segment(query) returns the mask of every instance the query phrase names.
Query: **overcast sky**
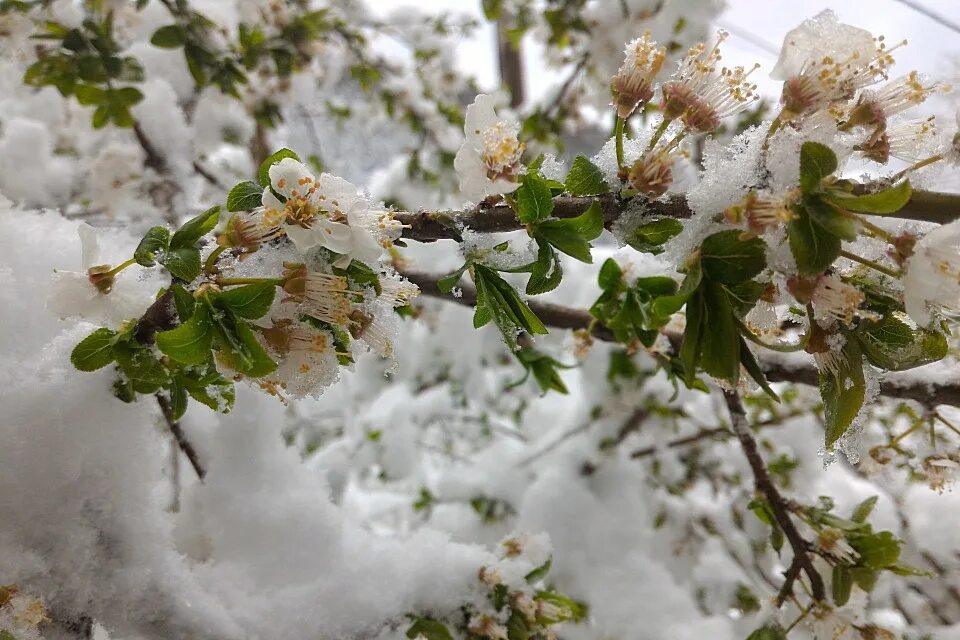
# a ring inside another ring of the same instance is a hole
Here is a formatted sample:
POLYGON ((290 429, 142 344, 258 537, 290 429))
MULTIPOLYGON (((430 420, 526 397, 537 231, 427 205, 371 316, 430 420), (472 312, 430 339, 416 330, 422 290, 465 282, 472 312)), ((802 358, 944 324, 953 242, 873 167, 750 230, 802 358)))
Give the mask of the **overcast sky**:
MULTIPOLYGON (((958 68, 951 60, 960 59, 960 34, 896 0, 839 0, 832 2, 821 0, 727 0, 727 6, 717 25, 732 33, 723 50, 726 64, 749 66, 758 61, 762 66, 753 77, 765 94, 777 96, 780 86, 768 77, 783 37, 788 30, 825 8, 832 8, 842 21, 867 29, 875 35, 885 34, 888 42, 896 42, 907 37, 910 45, 897 53, 895 72, 899 74, 914 69, 933 77, 959 85, 958 68)), ((483 89, 495 88, 498 82, 492 29, 487 24, 461 45, 460 60, 465 69, 478 77, 483 89)), ((480 0, 378 0, 370 4, 383 12, 410 4, 423 11, 441 11, 470 12, 480 18, 480 0)), ((538 63, 540 53, 526 41, 526 78, 530 97, 540 96, 562 80, 562 74, 545 72, 538 63)), ((960 24, 960 0, 915 0, 914 2, 942 16, 955 24, 960 24)), ((951 100, 959 101, 960 88, 951 100)))

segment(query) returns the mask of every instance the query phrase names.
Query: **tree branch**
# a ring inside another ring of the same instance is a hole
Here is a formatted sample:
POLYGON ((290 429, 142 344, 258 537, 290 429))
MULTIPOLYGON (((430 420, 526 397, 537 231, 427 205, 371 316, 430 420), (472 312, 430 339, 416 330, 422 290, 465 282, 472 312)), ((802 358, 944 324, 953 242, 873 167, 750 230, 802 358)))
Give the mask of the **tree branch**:
MULTIPOLYGON (((506 203, 492 206, 480 206, 472 210, 429 212, 395 212, 394 217, 405 226, 402 237, 406 239, 421 242, 429 242, 441 239, 461 240, 461 228, 483 233, 504 232, 518 230, 524 228, 514 212, 506 203)), ((576 217, 584 212, 595 201, 599 202, 603 211, 605 224, 608 228, 626 211, 641 208, 649 215, 682 219, 690 218, 693 214, 683 195, 672 195, 663 200, 646 201, 636 198, 625 202, 612 193, 594 197, 557 196, 554 200, 554 208, 551 215, 560 218, 576 217)), ((890 217, 929 222, 946 223, 960 218, 960 194, 914 191, 910 201, 899 211, 890 217)))
MULTIPOLYGON (((906 381, 894 378, 881 381, 880 388, 881 395, 902 400, 911 400, 928 407, 940 405, 960 406, 960 385, 954 382, 910 379, 906 381)), ((527 300, 528 306, 547 326, 560 329, 588 330, 594 338, 607 342, 616 342, 611 330, 599 322, 586 310, 533 300, 527 300)), ((769 382, 786 382, 811 386, 819 386, 819 373, 812 364, 789 366, 777 359, 764 358, 762 352, 757 355, 769 382)), ((473 286, 465 283, 460 286, 462 295, 458 297, 440 291, 436 281, 442 276, 409 270, 400 270, 400 274, 419 287, 423 295, 442 299, 471 307, 476 304, 476 292, 473 286)), ((682 338, 680 334, 668 332, 667 336, 676 350, 682 338)))
POLYGON ((155 397, 169 429, 173 435, 176 442, 179 448, 186 456, 200 480, 203 480, 206 472, 199 459, 195 449, 186 437, 179 422, 173 418, 173 412, 170 399, 161 393, 157 393, 155 397))
POLYGON ((739 395, 736 391, 724 391, 723 394, 730 414, 732 429, 738 439, 754 475, 756 488, 765 497, 777 523, 793 549, 794 560, 786 575, 785 582, 778 599, 780 604, 792 590, 792 583, 799 575, 801 570, 806 573, 811 584, 812 597, 821 602, 825 597, 824 583, 822 578, 815 568, 807 550, 807 542, 800 534, 792 520, 787 505, 773 481, 759 452, 757 444, 748 427, 746 414, 739 395))

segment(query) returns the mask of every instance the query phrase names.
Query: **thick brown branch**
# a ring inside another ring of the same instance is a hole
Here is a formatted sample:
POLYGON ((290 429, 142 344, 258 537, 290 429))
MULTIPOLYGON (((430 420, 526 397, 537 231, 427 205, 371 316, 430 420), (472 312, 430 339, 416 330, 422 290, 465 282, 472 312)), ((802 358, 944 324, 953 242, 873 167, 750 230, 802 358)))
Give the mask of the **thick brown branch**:
MULTIPOLYGON (((422 242, 429 242, 441 239, 459 239, 462 228, 484 233, 513 231, 523 228, 512 209, 506 203, 493 206, 481 206, 473 210, 432 212, 396 212, 395 218, 406 226, 402 238, 422 242)), ((913 220, 946 223, 960 218, 960 194, 914 191, 911 199, 894 217, 913 220)), ((635 200, 625 203, 611 193, 596 197, 557 196, 554 200, 553 216, 560 218, 576 217, 584 212, 595 200, 599 202, 603 210, 605 223, 608 227, 629 208, 634 209, 641 205, 635 200)), ((647 214, 680 219, 690 218, 693 214, 683 195, 674 195, 663 201, 650 201, 643 205, 647 214)))
MULTIPOLYGON (((960 406, 960 384, 927 380, 902 382, 894 378, 881 381, 880 394, 892 398, 914 401, 928 407, 940 405, 960 406)), ((606 326, 596 321, 588 311, 529 299, 527 304, 548 327, 575 330, 589 330, 593 337, 601 341, 616 342, 613 333, 606 326)), ((815 386, 819 385, 817 369, 812 365, 788 366, 777 360, 765 359, 762 353, 757 355, 769 382, 785 382, 815 386)), ((440 291, 437 285, 438 275, 404 270, 400 274, 419 286, 424 295, 435 297, 473 307, 476 301, 476 290, 468 283, 461 286, 462 295, 458 297, 440 291)), ((675 349, 679 348, 682 336, 676 333, 668 333, 668 337, 675 349)))
MULTIPOLYGON (((778 525, 782 530, 793 550, 794 556, 793 565, 799 568, 788 571, 787 578, 790 582, 798 576, 801 569, 807 575, 811 585, 812 596, 819 601, 825 598, 824 584, 822 578, 815 568, 807 550, 807 542, 800 534, 791 517, 786 503, 773 481, 759 452, 757 444, 748 426, 746 413, 739 395, 736 391, 724 391, 724 396, 730 415, 732 428, 739 441, 753 473, 757 490, 764 496, 778 525)), ((781 597, 787 594, 793 589, 786 584, 781 591, 781 597)))

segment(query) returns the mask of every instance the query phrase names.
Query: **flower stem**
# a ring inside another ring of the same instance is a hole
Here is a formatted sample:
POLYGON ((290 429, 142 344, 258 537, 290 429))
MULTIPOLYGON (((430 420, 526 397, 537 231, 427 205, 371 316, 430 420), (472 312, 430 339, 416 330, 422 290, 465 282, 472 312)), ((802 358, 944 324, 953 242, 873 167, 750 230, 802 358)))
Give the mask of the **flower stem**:
POLYGON ((785 636, 793 629, 809 614, 812 609, 813 604, 802 610, 800 614, 784 631, 785 636))
POLYGON ((648 144, 646 148, 645 152, 649 152, 657 143, 661 138, 666 131, 670 124, 672 120, 664 120, 658 127, 655 131, 648 144))
POLYGON ((885 274, 894 278, 899 278, 901 274, 899 271, 892 269, 876 262, 862 257, 858 255, 841 249, 840 254, 841 256, 885 274))
POLYGON ((748 340, 766 349, 783 353, 788 353, 801 351, 806 348, 807 340, 807 336, 801 336, 800 341, 796 344, 772 344, 765 342, 752 332, 740 318, 734 318, 740 330, 741 334, 748 340))
POLYGON ((115 267, 106 273, 105 275, 109 276, 113 276, 120 272, 131 265, 136 264, 136 258, 131 258, 115 267))
POLYGON ((919 169, 937 162, 944 158, 943 154, 935 154, 935 155, 919 161, 899 172, 890 178, 890 182, 894 184, 898 182, 908 174, 919 169))
POLYGON ((624 163, 624 153, 623 144, 624 130, 626 121, 624 118, 618 117, 616 121, 615 132, 615 144, 617 164, 618 168, 622 170, 624 163))
POLYGON ((857 216, 857 220, 864 228, 868 230, 876 236, 891 244, 894 242, 894 236, 886 230, 866 220, 864 216, 857 216))
POLYGON ((222 286, 267 283, 271 283, 279 286, 284 281, 280 278, 267 278, 245 277, 239 277, 237 278, 217 278, 216 283, 222 286))
POLYGON ((203 270, 205 274, 211 275, 217 272, 217 266, 216 264, 219 257, 227 248, 223 246, 218 246, 208 257, 205 262, 203 270))

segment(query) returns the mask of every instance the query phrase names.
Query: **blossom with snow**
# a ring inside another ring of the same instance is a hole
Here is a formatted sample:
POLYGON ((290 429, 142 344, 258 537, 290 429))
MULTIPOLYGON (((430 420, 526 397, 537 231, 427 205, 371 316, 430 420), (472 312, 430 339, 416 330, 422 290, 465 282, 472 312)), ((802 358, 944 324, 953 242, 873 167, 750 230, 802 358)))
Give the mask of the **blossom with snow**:
POLYGON ((279 226, 302 253, 316 246, 323 247, 339 255, 336 266, 347 266, 353 258, 368 264, 377 263, 383 251, 383 243, 393 240, 398 227, 391 223, 386 212, 377 213, 355 186, 339 177, 323 173, 317 179, 304 164, 292 158, 284 158, 269 168, 270 185, 264 189, 262 200, 265 211, 262 223, 267 228, 279 226))
POLYGON ((759 63, 747 71, 744 67, 726 68, 717 68, 721 57, 720 46, 729 35, 721 30, 713 47, 708 50, 705 44, 701 43, 689 50, 687 54, 680 62, 670 80, 663 83, 661 89, 663 98, 661 107, 666 120, 680 119, 686 127, 695 132, 708 133, 717 129, 722 119, 744 110, 760 98, 756 91, 756 85, 749 82, 749 76, 758 68, 759 63))
POLYGON ((871 85, 886 77, 888 67, 894 63, 891 53, 896 47, 888 49, 883 37, 876 38, 868 31, 842 23, 831 10, 826 9, 813 18, 805 21, 785 36, 778 60, 770 77, 784 81, 782 96, 783 109, 780 120, 792 120, 831 106, 838 101, 852 98, 858 90, 871 85))
POLYGON ((889 124, 881 130, 876 130, 863 142, 854 147, 864 158, 880 164, 887 164, 892 157, 912 163, 935 154, 939 144, 937 128, 934 115, 923 119, 898 120, 889 124))
POLYGON ((862 91, 856 103, 844 119, 841 130, 846 130, 856 127, 873 127, 878 133, 885 130, 889 118, 922 103, 933 93, 946 93, 951 90, 950 86, 943 83, 926 81, 917 71, 912 71, 908 74, 893 80, 876 90, 866 89, 862 91))
POLYGON ((905 309, 910 316, 919 326, 926 327, 933 325, 939 311, 954 313, 960 311, 960 221, 955 221, 936 228, 927 234, 916 243, 913 254, 906 262, 903 280, 905 309))
POLYGON ((771 194, 755 191, 751 191, 741 203, 728 208, 724 211, 724 219, 731 224, 746 224, 746 235, 761 235, 770 230, 779 228, 796 218, 794 205, 799 196, 799 192, 795 190, 782 194, 771 194))
POLYGON ((461 194, 473 201, 479 201, 491 195, 510 193, 519 188, 518 180, 523 168, 520 159, 526 146, 518 140, 519 128, 517 123, 500 118, 495 111, 495 99, 489 94, 480 94, 466 110, 464 127, 465 139, 454 158, 454 167, 459 177, 461 194))
POLYGON ((673 174, 674 166, 678 159, 686 157, 687 153, 675 146, 661 145, 643 155, 626 169, 626 181, 628 188, 650 198, 656 198, 666 193, 673 181, 673 174))
POLYGON ((666 48, 658 46, 648 32, 627 44, 625 51, 625 59, 611 82, 611 92, 618 116, 624 119, 629 117, 635 110, 648 102, 654 95, 654 81, 664 62, 666 55, 666 48))
POLYGON ((850 324, 859 307, 866 300, 863 292, 855 286, 844 281, 838 275, 820 275, 817 280, 810 301, 814 309, 816 318, 822 326, 829 326, 839 323, 850 324))

